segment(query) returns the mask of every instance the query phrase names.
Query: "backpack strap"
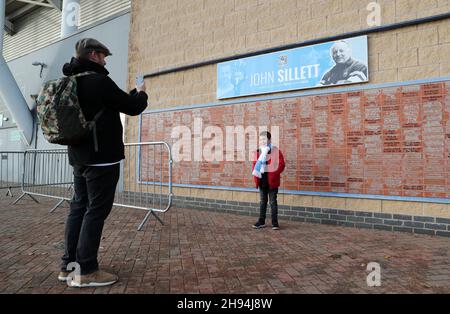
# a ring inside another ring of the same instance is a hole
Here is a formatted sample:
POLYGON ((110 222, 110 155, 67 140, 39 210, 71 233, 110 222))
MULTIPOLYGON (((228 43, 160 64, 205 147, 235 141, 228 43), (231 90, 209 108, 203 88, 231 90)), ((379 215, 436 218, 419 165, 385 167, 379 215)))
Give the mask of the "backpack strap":
MULTIPOLYGON (((99 118, 105 113, 106 109, 107 108, 103 108, 94 116, 93 120, 90 121, 93 122, 93 128, 92 126, 94 144, 94 148, 95 152, 98 152, 98 145, 97 130, 96 123, 99 118)), ((89 75, 96 74, 96 72, 91 71, 87 71, 72 76, 70 77, 77 78, 89 75)))
POLYGON ((106 108, 101 109, 94 117, 93 120, 90 121, 96 122, 97 122, 97 121, 106 110, 106 108))
POLYGON ((92 121, 93 123, 93 132, 94 146, 95 152, 98 152, 98 145, 97 130, 96 123, 99 118, 105 113, 106 109, 107 108, 103 108, 97 113, 92 121))

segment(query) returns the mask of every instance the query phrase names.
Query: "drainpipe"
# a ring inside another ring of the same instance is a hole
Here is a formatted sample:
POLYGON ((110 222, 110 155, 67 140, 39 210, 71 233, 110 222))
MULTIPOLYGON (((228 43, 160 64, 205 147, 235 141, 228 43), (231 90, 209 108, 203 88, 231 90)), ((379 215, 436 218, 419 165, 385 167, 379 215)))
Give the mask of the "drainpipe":
POLYGON ((77 32, 80 22, 80 0, 63 0, 62 18, 61 31, 61 38, 69 36, 77 32))
POLYGON ((0 41, 0 96, 5 104, 16 123, 21 133, 24 140, 29 147, 31 145, 33 137, 33 126, 34 124, 32 115, 26 101, 19 88, 3 56, 3 40, 5 20, 5 0, 0 0, 0 24, 1 28, 0 41))

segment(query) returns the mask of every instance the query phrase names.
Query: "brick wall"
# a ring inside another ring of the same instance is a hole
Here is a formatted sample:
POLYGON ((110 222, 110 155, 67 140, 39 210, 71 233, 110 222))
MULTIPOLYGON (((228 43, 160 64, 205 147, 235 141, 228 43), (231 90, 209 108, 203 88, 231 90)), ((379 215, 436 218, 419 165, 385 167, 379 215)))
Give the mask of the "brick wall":
MULTIPOLYGON (((450 83, 438 83, 371 90, 275 100, 146 114, 142 116, 141 142, 154 141, 164 138, 172 147, 175 160, 173 175, 173 184, 207 185, 211 187, 248 188, 254 186, 250 173, 252 157, 251 152, 257 147, 250 148, 250 134, 230 132, 238 126, 251 131, 249 127, 256 126, 253 130, 254 138, 258 137, 260 127, 279 128, 279 146, 283 152, 286 163, 281 188, 285 190, 369 194, 393 196, 450 198, 450 179, 447 175, 450 152, 450 83), (171 134, 175 127, 181 127, 183 134, 171 134), (203 136, 212 127, 216 128, 209 138, 203 136), (194 152, 196 141, 199 145, 201 157, 194 152), (239 140, 246 144, 240 149, 236 148, 239 140), (196 140, 199 136, 203 137, 201 141, 196 140)), ((145 158, 140 166, 149 168, 158 167, 160 162, 158 158, 145 158)), ((158 178, 141 178, 153 182, 158 178)))
MULTIPOLYGON (((230 127, 242 126, 242 130, 255 126, 253 133, 256 140, 262 126, 272 130, 279 127, 279 146, 283 152, 286 162, 281 188, 285 190, 326 192, 443 198, 450 198, 450 179, 447 175, 448 160, 450 155, 450 83, 436 83, 392 88, 275 100, 146 114, 142 117, 141 142, 154 141, 166 141, 172 146, 175 157, 173 183, 238 188, 248 188, 254 186, 250 173, 252 157, 251 153, 257 146, 250 148, 250 134, 230 132, 230 127), (214 125, 216 132, 198 143, 199 149, 194 151, 196 139, 214 125), (183 128, 182 134, 172 134, 174 126, 183 128), (239 138, 245 145, 240 149, 236 149, 239 138), (213 152, 214 147, 219 153, 213 152)), ((158 167, 159 159, 146 158, 145 167, 158 167)), ((153 182, 157 178, 143 178, 153 182)))
MULTIPOLYGON (((216 58, 234 55, 271 47, 325 37, 368 28, 366 21, 369 12, 365 9, 370 1, 352 0, 282 0, 278 1, 246 0, 188 0, 184 1, 170 0, 149 1, 135 0, 132 4, 132 21, 129 48, 129 85, 133 84, 135 74, 152 72, 166 68, 194 63, 216 58)), ((370 84, 374 84, 450 76, 450 20, 436 22, 368 35, 369 53, 370 84)), ((216 85, 216 65, 212 65, 160 76, 146 80, 150 95, 151 110, 217 102, 215 97, 216 85)), ((298 206, 383 213, 439 217, 450 217, 450 206, 441 204, 370 199, 362 199, 293 195, 280 195, 279 202, 285 206, 298 206)), ((382 25, 450 12, 450 0, 387 0, 379 1, 382 11, 382 25)), ((258 193, 249 192, 175 187, 174 191, 177 196, 194 198, 258 203, 258 193)), ((139 119, 128 118, 126 132, 127 141, 133 142, 138 140, 139 119)))
MULTIPOLYGON (((365 124, 365 106, 368 102, 361 102, 365 94, 378 93, 378 107, 382 117, 377 123, 383 131, 378 143, 385 156, 373 158, 370 154, 366 156, 363 148, 360 163, 364 169, 358 171, 363 175, 362 183, 347 179, 345 187, 347 192, 356 193, 375 193, 389 195, 411 196, 448 197, 448 171, 441 171, 439 163, 448 164, 447 159, 449 146, 445 135, 449 128, 440 128, 441 134, 433 134, 431 126, 435 123, 444 126, 448 117, 448 98, 438 96, 448 94, 446 85, 440 84, 412 85, 395 89, 390 88, 356 93, 330 94, 327 100, 344 99, 345 124, 351 123, 354 127, 355 118, 349 114, 356 109, 360 110, 365 124), (391 117, 394 112, 395 120, 406 128, 401 128, 397 125, 397 151, 393 151, 393 139, 390 128, 397 124, 392 124, 391 117), (418 127, 421 143, 411 143, 405 134, 418 127), (371 191, 374 181, 385 180, 380 191, 371 191), (442 110, 441 114, 426 114, 434 103, 442 110), (402 178, 402 186, 398 189, 389 185, 398 178, 402 178), (349 110, 349 104, 356 95, 361 100, 353 104, 353 109, 349 110), (417 187, 414 182, 424 184, 420 189, 410 187, 417 187), (372 168, 378 163, 378 173, 372 168), (433 154, 437 152, 439 156, 438 161, 433 154), (445 186, 435 184, 446 181, 445 186), (439 143, 432 138, 438 135, 439 143), (411 122, 413 118, 417 120, 417 125, 411 122), (438 169, 432 170, 433 165, 438 165, 438 169), (417 101, 410 100, 415 95, 417 101), (355 183, 361 185, 359 190, 355 183), (446 190, 447 196, 441 193, 446 190), (410 115, 416 111, 416 116, 410 115), (390 104, 397 104, 393 108, 390 104), (428 109, 424 111, 424 104, 428 109), (427 168, 427 172, 422 171, 427 168)), ((444 217, 450 217, 449 205, 445 204, 369 199, 360 199, 283 194, 279 195, 279 203, 286 206, 298 206, 352 210, 371 212, 444 217)), ((206 119, 203 130, 209 125, 223 125, 225 119, 242 122, 242 116, 238 112, 244 113, 246 108, 259 108, 268 106, 261 101, 256 107, 253 103, 157 113, 144 114, 142 118, 141 141, 164 138, 173 145, 176 140, 171 138, 172 125, 186 125, 192 130, 192 116, 216 117, 216 121, 206 119)), ((238 181, 230 181, 222 175, 224 166, 221 162, 202 163, 196 162, 174 162, 174 184, 199 184, 213 186, 244 187, 251 188, 252 184, 248 169, 250 165, 248 161, 239 167, 238 175, 232 176, 238 181)), ((250 192, 174 187, 175 195, 201 199, 213 199, 234 202, 258 202, 257 192, 250 192)), ((281 135, 282 142, 281 147, 292 147, 284 151, 288 161, 287 171, 300 175, 305 170, 301 157, 304 153, 300 147, 296 156, 297 145, 302 146, 302 141, 288 140, 281 135)), ((267 101, 271 108, 287 108, 289 112, 281 122, 283 132, 290 131, 283 125, 293 119, 301 119, 301 114, 297 113, 298 105, 304 105, 309 97, 296 97, 274 101, 267 101)), ((358 173, 351 152, 354 148, 360 146, 348 132, 343 134, 347 149, 346 167, 351 175, 358 173)), ((285 182, 298 182, 286 179, 286 172, 282 181, 282 189, 296 189, 285 182)), ((329 185, 327 191, 342 192, 339 187, 329 185)), ((153 168, 152 159, 144 158, 147 162, 146 168, 153 168)), ((364 142, 372 135, 363 133, 360 142, 364 142)), ((314 163, 318 163, 317 156, 312 158, 314 163)), ((309 190, 306 185, 299 190, 309 190)), ((334 125, 331 119, 328 127, 334 125)), ((310 140, 314 145, 316 137, 310 140)), ((141 179, 152 181, 150 177, 141 179)), ((369 121, 368 127, 375 121, 369 121)), ((319 186, 312 190, 320 190, 319 186)), ((303 132, 300 127, 297 132, 303 132)))

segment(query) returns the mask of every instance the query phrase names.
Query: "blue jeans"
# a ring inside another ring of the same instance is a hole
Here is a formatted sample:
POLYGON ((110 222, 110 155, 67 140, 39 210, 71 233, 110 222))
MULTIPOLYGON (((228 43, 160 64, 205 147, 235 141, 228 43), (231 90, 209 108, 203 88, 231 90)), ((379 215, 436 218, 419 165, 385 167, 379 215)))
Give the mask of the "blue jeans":
POLYGON ((65 271, 68 264, 72 262, 77 262, 80 266, 82 276, 99 270, 97 256, 105 220, 110 213, 113 205, 116 186, 120 175, 120 164, 111 166, 104 167, 74 166, 74 188, 75 192, 70 205, 70 212, 68 216, 65 228, 65 253, 62 259, 61 270, 65 271))

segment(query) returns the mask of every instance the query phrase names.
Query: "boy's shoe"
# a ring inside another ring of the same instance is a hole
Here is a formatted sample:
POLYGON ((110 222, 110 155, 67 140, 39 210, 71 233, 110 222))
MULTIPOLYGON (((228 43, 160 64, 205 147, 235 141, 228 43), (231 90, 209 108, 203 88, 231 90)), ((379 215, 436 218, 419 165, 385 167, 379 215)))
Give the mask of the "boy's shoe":
POLYGON ((264 222, 262 223, 259 221, 252 226, 254 229, 258 229, 265 228, 266 226, 264 222))
POLYGON ((70 272, 67 272, 61 271, 58 276, 58 280, 62 282, 63 282, 67 281, 68 277, 70 274, 70 272))
POLYGON ((95 272, 87 275, 81 275, 76 278, 76 277, 70 282, 70 286, 79 288, 92 287, 101 287, 111 285, 118 281, 118 276, 114 274, 108 273, 104 271, 99 270, 95 272))
POLYGON ((273 225, 272 223, 272 229, 275 230, 280 230, 279 224, 278 223, 274 223, 273 225))

